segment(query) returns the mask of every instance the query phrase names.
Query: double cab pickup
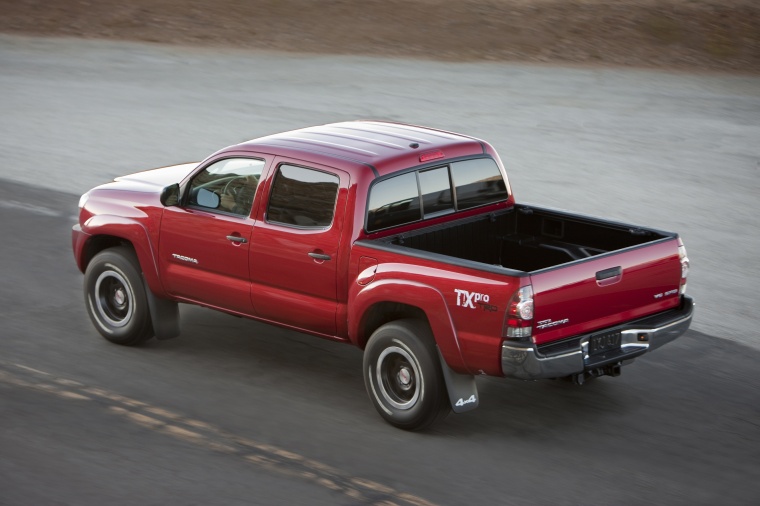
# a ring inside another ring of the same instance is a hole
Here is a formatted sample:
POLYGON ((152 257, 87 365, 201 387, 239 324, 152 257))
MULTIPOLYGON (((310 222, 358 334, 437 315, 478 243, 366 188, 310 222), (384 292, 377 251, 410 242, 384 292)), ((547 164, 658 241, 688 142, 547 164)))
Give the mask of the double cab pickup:
POLYGON ((72 230, 73 255, 84 276, 84 303, 96 330, 112 343, 135 346, 154 336, 162 340, 180 334, 179 303, 194 304, 354 345, 364 350, 363 373, 367 392, 378 413, 392 425, 409 430, 424 429, 451 411, 465 412, 478 406, 477 374, 528 380, 565 377, 579 384, 595 376, 619 376, 622 366, 682 335, 691 323, 694 302, 685 293, 690 262, 678 234, 517 203, 498 153, 487 142, 460 134, 398 123, 359 121, 323 125, 267 136, 225 148, 203 160, 121 176, 82 195, 78 223, 72 230))

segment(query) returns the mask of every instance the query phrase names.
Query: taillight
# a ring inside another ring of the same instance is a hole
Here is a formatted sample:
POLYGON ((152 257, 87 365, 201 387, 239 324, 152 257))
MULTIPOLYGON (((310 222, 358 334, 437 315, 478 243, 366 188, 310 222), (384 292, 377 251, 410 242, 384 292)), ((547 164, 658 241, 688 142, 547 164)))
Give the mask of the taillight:
POLYGON ((508 304, 504 329, 504 336, 511 339, 528 340, 532 335, 532 324, 534 309, 532 285, 525 285, 517 290, 511 298, 508 304))
POLYGON ((686 250, 682 240, 678 237, 678 252, 681 265, 681 276, 679 292, 682 296, 685 292, 687 284, 687 280, 689 269, 689 261, 686 250))

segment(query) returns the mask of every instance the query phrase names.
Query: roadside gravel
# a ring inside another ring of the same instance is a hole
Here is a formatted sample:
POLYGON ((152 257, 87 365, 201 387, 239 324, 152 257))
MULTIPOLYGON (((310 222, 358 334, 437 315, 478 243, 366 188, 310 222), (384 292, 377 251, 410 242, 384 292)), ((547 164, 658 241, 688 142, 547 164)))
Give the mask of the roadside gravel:
POLYGON ((545 62, 759 73, 760 65, 760 3, 755 0, 329 0, 122 0, 0 0, 0 32, 9 33, 143 41, 184 45, 221 46, 313 53, 348 54, 408 57, 452 61, 506 61, 545 62))

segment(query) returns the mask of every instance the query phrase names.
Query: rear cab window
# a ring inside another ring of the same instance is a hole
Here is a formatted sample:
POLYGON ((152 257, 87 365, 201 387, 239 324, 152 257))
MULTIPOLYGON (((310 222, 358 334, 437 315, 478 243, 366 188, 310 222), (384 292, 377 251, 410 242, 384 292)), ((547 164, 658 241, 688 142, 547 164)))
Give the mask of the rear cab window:
POLYGON ((446 214, 507 200, 509 196, 504 179, 495 161, 491 158, 478 158, 451 162, 437 166, 420 169, 385 179, 374 184, 370 192, 365 230, 369 233, 397 226, 412 223, 446 214))

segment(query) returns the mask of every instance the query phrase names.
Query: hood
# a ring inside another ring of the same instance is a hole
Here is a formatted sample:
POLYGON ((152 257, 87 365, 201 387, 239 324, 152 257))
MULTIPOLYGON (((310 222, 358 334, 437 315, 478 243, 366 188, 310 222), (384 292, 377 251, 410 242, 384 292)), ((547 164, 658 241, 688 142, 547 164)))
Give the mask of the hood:
POLYGON ((182 182, 192 171, 199 163, 193 162, 148 170, 115 178, 115 182, 108 185, 112 188, 116 188, 131 191, 158 191, 169 185, 182 182))

